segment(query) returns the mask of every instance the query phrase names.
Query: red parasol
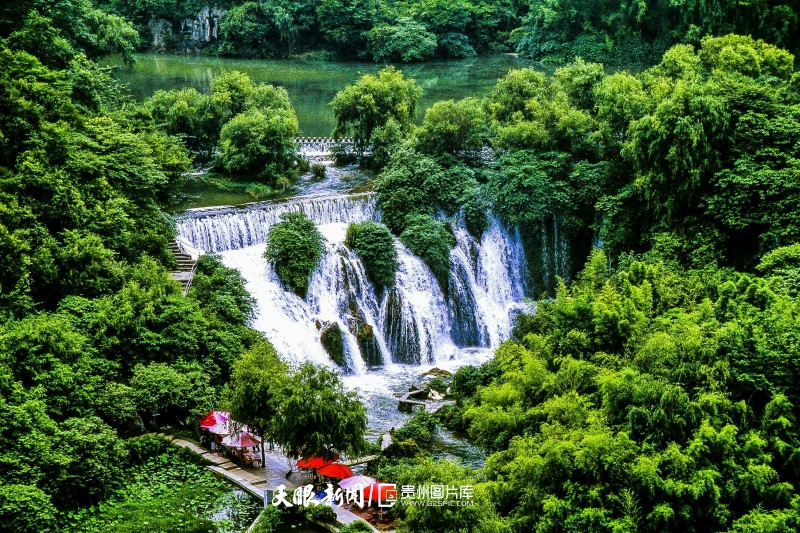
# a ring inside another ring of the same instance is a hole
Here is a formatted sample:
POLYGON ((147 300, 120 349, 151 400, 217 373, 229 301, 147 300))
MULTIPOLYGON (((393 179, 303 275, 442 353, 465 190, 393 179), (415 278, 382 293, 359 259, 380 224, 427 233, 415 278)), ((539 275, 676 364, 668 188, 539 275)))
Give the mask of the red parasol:
POLYGON ((325 476, 327 477, 340 479, 347 478, 353 476, 353 473, 351 469, 345 465, 337 463, 333 463, 322 467, 318 470, 319 475, 325 476))
POLYGON ((325 459, 321 457, 313 457, 306 459, 301 459, 296 463, 299 468, 308 469, 316 469, 333 463, 333 461, 338 460, 339 456, 337 454, 333 454, 332 459, 325 459))
POLYGON ((208 415, 206 415, 200 423, 199 427, 202 429, 206 429, 229 419, 229 412, 214 411, 210 411, 208 415))
POLYGON ((368 501, 389 501, 397 499, 397 490, 395 484, 385 483, 376 483, 364 489, 364 499, 368 501))

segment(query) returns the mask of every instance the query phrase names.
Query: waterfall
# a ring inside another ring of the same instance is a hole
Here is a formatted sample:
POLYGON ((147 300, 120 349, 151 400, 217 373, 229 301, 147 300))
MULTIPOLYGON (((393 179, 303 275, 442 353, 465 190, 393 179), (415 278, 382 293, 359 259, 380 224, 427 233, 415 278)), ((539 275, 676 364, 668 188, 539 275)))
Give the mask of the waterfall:
POLYGON ((252 326, 265 334, 284 358, 297 363, 308 361, 333 367, 336 356, 345 372, 358 374, 373 366, 400 364, 433 364, 457 358, 461 350, 475 347, 492 348, 510 336, 513 319, 524 307, 525 258, 519 233, 508 229, 496 217, 490 216, 488 226, 479 239, 470 234, 460 217, 450 224, 457 244, 451 252, 449 281, 442 287, 426 264, 395 239, 398 263, 395 286, 385 289, 375 287, 369 279, 360 258, 342 243, 349 223, 380 219, 373 194, 347 196, 296 198, 289 202, 253 205, 240 208, 193 210, 177 218, 177 227, 181 236, 202 250, 219 252, 225 264, 240 271, 257 303, 257 315, 252 326), (317 224, 326 241, 323 257, 311 277, 305 300, 284 288, 270 264, 264 259, 265 241, 271 225, 278 222, 281 214, 290 211, 303 211, 317 224), (330 345, 341 351, 332 357, 330 345), (335 340, 323 348, 324 338, 335 340))
POLYGON ((366 194, 325 197, 297 198, 281 203, 248 205, 242 208, 192 209, 177 219, 178 232, 195 246, 206 251, 220 252, 260 244, 266 242, 269 228, 280 220, 281 215, 288 212, 297 211, 303 212, 317 225, 358 222, 377 218, 374 194, 366 194))

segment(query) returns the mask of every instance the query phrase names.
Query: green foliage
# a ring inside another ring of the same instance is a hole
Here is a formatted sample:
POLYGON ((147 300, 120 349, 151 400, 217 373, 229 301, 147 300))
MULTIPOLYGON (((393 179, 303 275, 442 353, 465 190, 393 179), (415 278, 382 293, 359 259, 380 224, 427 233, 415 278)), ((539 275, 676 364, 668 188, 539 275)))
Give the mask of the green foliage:
POLYGON ((345 391, 338 374, 328 369, 305 363, 289 377, 277 416, 273 419, 272 428, 275 443, 282 447, 288 457, 330 456, 334 450, 354 456, 361 452, 364 446, 363 436, 366 429, 366 411, 355 392, 345 391))
POLYGON ((134 367, 131 382, 132 398, 142 418, 146 419, 157 413, 164 418, 160 420, 179 420, 189 423, 208 410, 213 402, 213 391, 209 382, 209 377, 198 363, 187 365, 170 365, 162 363, 151 363, 146 366, 140 364, 134 367))
MULTIPOLYGON (((560 286, 555 300, 538 302, 536 315, 519 320, 514 340, 504 343, 495 355, 496 375, 469 398, 463 415, 471 435, 494 454, 488 458, 484 472, 488 480, 482 487, 519 530, 547 530, 561 524, 612 530, 636 523, 640 531, 771 530, 797 518, 792 509, 794 469, 785 452, 797 446, 792 407, 800 397, 791 379, 796 364, 796 337, 796 300, 771 290, 763 279, 722 270, 687 271, 653 257, 643 260, 629 259, 618 270, 610 270, 605 256, 596 252, 571 287, 560 286)), ((464 378, 456 375, 453 388, 458 390, 464 378)))
POLYGON ((270 434, 273 420, 278 412, 278 406, 285 393, 285 383, 288 377, 288 369, 268 342, 263 341, 244 354, 233 366, 230 381, 225 392, 225 403, 235 420, 246 424, 262 437, 270 434))
POLYGON ((522 26, 514 32, 518 51, 529 58, 557 63, 567 62, 579 57, 596 62, 617 64, 648 63, 651 57, 662 53, 669 47, 680 42, 696 44, 706 35, 722 35, 732 32, 753 36, 795 51, 800 43, 797 38, 798 32, 797 6, 785 1, 761 1, 755 6, 726 1, 717 3, 700 2, 690 7, 665 1, 645 3, 631 1, 594 5, 571 0, 560 0, 556 3, 538 0, 530 3, 530 10, 522 26))
POLYGON ((278 111, 268 114, 254 109, 234 116, 220 131, 220 161, 225 170, 231 173, 257 177, 273 186, 279 177, 287 175, 293 167, 296 155, 294 139, 299 129, 296 116, 293 111, 278 111))
POLYGON ((108 14, 94 7, 89 0, 66 1, 62 0, 36 0, 32 1, 12 0, 5 5, 0 12, 0 38, 6 39, 8 48, 33 54, 48 67, 62 69, 82 54, 92 59, 111 54, 120 54, 127 65, 132 65, 134 47, 138 36, 131 24, 117 16, 108 14))
POLYGON ((455 243, 455 239, 443 222, 438 221, 427 215, 411 215, 406 220, 406 226, 399 239, 416 255, 425 262, 442 285, 446 286, 450 270, 450 252, 455 243))
POLYGON ((412 441, 421 449, 427 450, 431 448, 437 437, 437 420, 435 416, 424 409, 421 409, 416 412, 412 418, 405 422, 406 423, 392 433, 392 440, 400 442, 408 440, 412 441))
POLYGON ((411 127, 421 90, 412 79, 406 79, 401 72, 393 67, 385 67, 377 75, 365 74, 355 83, 338 92, 331 103, 337 123, 334 133, 335 137, 353 137, 358 151, 362 153, 371 146, 374 151, 377 147, 373 143, 373 134, 378 129, 386 126, 390 120, 394 120, 402 133, 408 132, 411 127))
POLYGON ((322 522, 336 524, 337 522, 336 514, 332 507, 327 505, 321 504, 323 505, 314 505, 308 506, 305 510, 305 514, 309 519, 322 522))
MULTIPOLYGON (((154 410, 160 412, 159 423, 181 426, 208 407, 215 391, 228 377, 231 364, 259 335, 246 327, 252 307, 241 278, 209 258, 201 261, 193 290, 185 298, 166 270, 173 263, 166 244, 173 234, 161 210, 181 184, 181 174, 188 169, 189 157, 180 142, 155 126, 152 112, 167 114, 196 95, 184 94, 154 102, 153 109, 128 103, 117 82, 88 58, 117 50, 115 32, 125 32, 126 25, 91 8, 88 2, 6 2, 1 8, 0 35, 37 54, 55 71, 30 54, 0 46, 0 184, 0 256, 15 258, 0 268, 0 471, 0 512, 4 527, 19 531, 64 529, 73 518, 83 526, 89 507, 112 498, 128 462, 150 452, 151 445, 126 447, 117 435, 152 422, 154 410), (46 9, 49 22, 34 11, 46 9), (31 31, 41 32, 37 42, 31 31)), ((126 527, 140 530, 150 513, 147 503, 130 515, 126 527)), ((150 522, 156 530, 176 530, 189 522, 150 522)), ((208 529, 208 521, 187 514, 191 520, 208 529)), ((187 493, 175 498, 188 501, 187 493)))
POLYGON ((407 17, 402 17, 394 24, 378 24, 368 32, 368 42, 369 48, 375 61, 397 61, 408 62, 425 60, 433 56, 436 50, 437 43, 435 35, 429 32, 425 26, 407 17))
POLYGON ((51 503, 48 495, 37 487, 29 485, 5 484, 0 487, 0 518, 6 528, 21 533, 34 533, 40 531, 44 524, 52 523, 55 518, 55 510, 51 503))
POLYGON ((372 221, 352 225, 348 227, 345 240, 345 244, 359 255, 371 280, 378 286, 390 287, 394 285, 397 266, 397 254, 394 244, 394 239, 386 226, 372 221))
MULTIPOLYGON (((411 505, 398 507, 398 512, 401 516, 401 526, 399 530, 416 533, 431 531, 453 533, 470 530, 491 533, 507 533, 513 530, 503 522, 494 509, 490 495, 476 492, 471 506, 411 505)), ((473 471, 453 462, 425 458, 406 465, 396 470, 397 475, 393 477, 398 485, 411 485, 418 486, 442 484, 453 487, 474 487, 477 481, 473 471)), ((424 502, 432 502, 436 499, 423 497, 418 500, 424 502)))
POLYGON ((437 102, 427 110, 421 127, 416 133, 416 140, 417 148, 422 152, 433 155, 464 155, 468 156, 480 151, 483 147, 487 136, 487 120, 480 101, 475 98, 466 98, 459 101, 450 100, 437 102))
POLYGON ((125 472, 125 481, 108 500, 97 506, 70 515, 70 525, 64 530, 94 532, 108 531, 118 533, 178 531, 197 533, 213 533, 222 529, 235 530, 245 529, 261 508, 260 502, 249 498, 241 499, 234 498, 230 487, 204 467, 190 462, 170 444, 168 449, 158 454, 148 457, 125 472), (212 515, 224 509, 231 515, 232 519, 218 523, 211 520, 212 515))
POLYGON ((394 234, 400 234, 407 228, 409 217, 416 215, 432 215, 439 209, 450 215, 455 214, 461 204, 468 203, 479 194, 474 172, 460 164, 454 164, 448 168, 443 167, 436 159, 422 154, 405 145, 395 153, 387 166, 378 177, 375 188, 378 194, 378 203, 381 209, 383 222, 394 234))
POLYGON ((366 522, 362 520, 357 520, 347 524, 346 524, 339 529, 339 533, 369 533, 373 531, 371 526, 366 522))
POLYGON ((274 264, 275 270, 281 280, 290 287, 293 291, 304 294, 309 282, 310 277, 320 260, 324 249, 324 239, 314 223, 303 212, 292 212, 281 215, 281 221, 270 228, 265 254, 266 258, 274 264))

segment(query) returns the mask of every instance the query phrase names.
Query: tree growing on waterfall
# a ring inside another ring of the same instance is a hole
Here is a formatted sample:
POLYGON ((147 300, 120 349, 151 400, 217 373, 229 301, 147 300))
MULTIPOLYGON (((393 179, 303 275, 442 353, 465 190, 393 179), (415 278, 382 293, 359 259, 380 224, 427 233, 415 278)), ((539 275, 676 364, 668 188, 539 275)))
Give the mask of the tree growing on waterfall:
POLYGON ((369 277, 376 285, 388 287, 394 285, 397 266, 397 254, 394 244, 394 239, 386 226, 373 221, 367 221, 363 223, 355 223, 348 226, 345 241, 346 246, 354 250, 362 260, 369 277))
POLYGON ((273 438, 289 457, 331 456, 334 451, 354 456, 364 451, 365 443, 363 438, 366 430, 366 410, 354 391, 346 391, 338 375, 332 370, 306 362, 288 380, 278 413, 272 424, 273 438))
POLYGON ((374 145, 376 141, 382 144, 384 138, 389 137, 384 130, 388 128, 398 128, 403 135, 411 129, 418 99, 422 92, 413 79, 404 78, 402 72, 390 66, 383 69, 376 75, 365 74, 355 83, 338 92, 331 103, 337 124, 333 134, 336 138, 347 136, 353 137, 357 150, 362 154, 371 144, 373 151, 382 147, 374 145))
POLYGON ((304 296, 308 286, 310 277, 317 266, 324 250, 324 239, 314 223, 303 212, 290 212, 281 215, 281 222, 271 227, 268 236, 265 254, 266 259, 273 263, 275 270, 282 282, 289 286, 297 295, 304 296))

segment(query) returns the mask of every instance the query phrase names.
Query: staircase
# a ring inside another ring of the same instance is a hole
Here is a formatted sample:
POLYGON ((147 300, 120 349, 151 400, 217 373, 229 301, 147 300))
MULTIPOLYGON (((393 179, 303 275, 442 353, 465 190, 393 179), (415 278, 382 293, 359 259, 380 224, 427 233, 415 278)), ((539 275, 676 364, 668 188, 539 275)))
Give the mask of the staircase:
POLYGON ((176 241, 172 240, 168 245, 170 251, 173 255, 177 263, 177 270, 170 273, 172 279, 180 283, 183 289, 184 296, 187 294, 192 282, 197 262, 189 255, 184 252, 176 241))

